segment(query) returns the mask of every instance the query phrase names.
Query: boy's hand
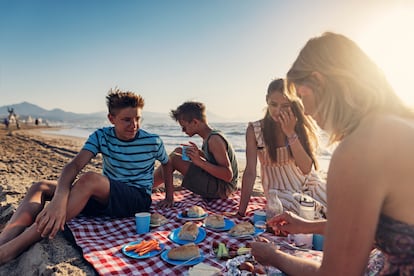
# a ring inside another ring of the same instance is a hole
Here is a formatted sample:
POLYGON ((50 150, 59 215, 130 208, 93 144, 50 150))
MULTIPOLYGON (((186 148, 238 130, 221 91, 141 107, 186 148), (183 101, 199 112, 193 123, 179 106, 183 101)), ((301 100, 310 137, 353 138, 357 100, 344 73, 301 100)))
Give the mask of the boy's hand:
POLYGON ((66 221, 66 209, 64 204, 58 203, 52 200, 37 216, 35 222, 37 225, 37 230, 43 238, 48 237, 52 240, 56 235, 59 230, 64 230, 64 225, 66 221))
POLYGON ((157 203, 157 206, 161 208, 170 208, 174 206, 174 200, 172 199, 165 199, 157 203))

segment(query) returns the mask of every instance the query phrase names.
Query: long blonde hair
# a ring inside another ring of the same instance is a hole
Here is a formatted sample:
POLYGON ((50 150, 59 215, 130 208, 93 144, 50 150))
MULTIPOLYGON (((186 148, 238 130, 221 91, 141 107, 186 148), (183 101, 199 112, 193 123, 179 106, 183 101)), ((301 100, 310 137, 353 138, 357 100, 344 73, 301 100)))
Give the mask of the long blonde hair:
POLYGON ((320 36, 310 39, 301 51, 287 74, 288 87, 290 91, 294 91, 294 84, 307 85, 313 90, 317 107, 315 114, 323 120, 321 127, 329 132, 331 143, 339 141, 354 130, 365 115, 374 111, 397 114, 403 116, 413 116, 413 112, 398 98, 382 71, 354 42, 343 35, 327 32, 320 36), (316 72, 321 75, 318 79, 316 72))

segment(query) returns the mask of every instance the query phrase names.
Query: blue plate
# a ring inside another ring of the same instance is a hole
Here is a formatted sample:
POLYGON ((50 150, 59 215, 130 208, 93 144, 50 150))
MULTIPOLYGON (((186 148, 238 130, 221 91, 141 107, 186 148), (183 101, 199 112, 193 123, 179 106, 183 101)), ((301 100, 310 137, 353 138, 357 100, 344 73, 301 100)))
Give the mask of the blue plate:
POLYGON ((181 229, 181 227, 172 231, 168 237, 174 242, 178 244, 182 245, 190 243, 194 243, 197 244, 201 242, 205 239, 206 235, 206 231, 202 228, 199 228, 199 232, 197 237, 195 241, 183 240, 178 237, 178 235, 181 229))
POLYGON ((175 265, 179 265, 190 266, 195 265, 203 261, 204 260, 204 256, 200 249, 200 257, 197 258, 187 262, 188 261, 173 260, 168 258, 168 252, 171 250, 166 250, 168 251, 164 251, 161 255, 161 259, 170 264, 175 265))
POLYGON ((204 222, 203 226, 206 228, 216 231, 227 231, 231 229, 235 224, 232 220, 225 218, 224 219, 225 224, 224 227, 216 228, 210 226, 206 226, 204 222))
POLYGON ((207 217, 208 214, 206 213, 203 215, 199 217, 193 217, 183 216, 181 212, 177 214, 177 218, 179 219, 188 220, 201 220, 207 217))
POLYGON ((257 236, 265 232, 265 229, 262 229, 255 227, 255 232, 251 235, 246 235, 234 236, 229 234, 229 236, 234 238, 241 239, 248 239, 252 237, 250 236, 257 236))
POLYGON ((162 251, 165 247, 166 246, 162 243, 159 244, 160 248, 160 250, 154 250, 147 253, 141 256, 133 250, 131 251, 126 251, 126 247, 132 245, 138 244, 142 242, 142 240, 137 240, 139 241, 134 241, 127 244, 122 247, 122 253, 129 257, 137 259, 143 259, 155 256, 161 253, 162 251))

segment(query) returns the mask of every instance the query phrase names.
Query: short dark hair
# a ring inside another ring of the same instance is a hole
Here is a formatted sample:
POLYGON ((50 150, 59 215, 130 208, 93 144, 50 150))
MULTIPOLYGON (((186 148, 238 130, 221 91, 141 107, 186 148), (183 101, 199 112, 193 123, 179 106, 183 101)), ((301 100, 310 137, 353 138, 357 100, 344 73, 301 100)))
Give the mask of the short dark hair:
POLYGON ((119 110, 120 109, 130 107, 138 107, 143 108, 144 106, 144 100, 141 95, 135 94, 134 92, 128 91, 121 91, 120 89, 116 88, 113 89, 111 88, 108 93, 106 97, 106 101, 108 109, 108 112, 113 115, 117 115, 116 114, 119 110))
POLYGON ((203 122, 206 122, 206 108, 204 104, 200 102, 191 101, 187 101, 182 104, 175 110, 171 110, 170 114, 171 118, 175 120, 175 121, 184 120, 188 122, 192 121, 193 119, 197 119, 203 122))

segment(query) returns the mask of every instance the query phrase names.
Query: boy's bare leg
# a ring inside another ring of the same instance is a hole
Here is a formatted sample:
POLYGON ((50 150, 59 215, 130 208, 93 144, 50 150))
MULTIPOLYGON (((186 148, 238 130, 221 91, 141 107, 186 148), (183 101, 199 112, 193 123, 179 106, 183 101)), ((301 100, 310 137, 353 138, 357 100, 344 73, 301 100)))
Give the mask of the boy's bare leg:
POLYGON ((42 239, 39 232, 38 232, 35 224, 33 224, 22 232, 15 238, 0 246, 0 265, 7 263, 15 258, 34 243, 42 239))
MULTIPOLYGON (((15 258, 37 241, 43 239, 37 229, 37 225, 32 223, 36 216, 40 211, 44 205, 44 199, 40 197, 42 204, 38 204, 36 210, 31 217, 29 225, 25 225, 26 221, 29 216, 14 215, 13 225, 19 222, 17 228, 15 227, 8 226, 8 236, 12 236, 12 233, 19 233, 0 246, 0 265, 5 263, 15 258), (30 225, 27 229, 26 227, 30 225)), ((79 214, 86 204, 90 197, 94 197, 97 200, 103 203, 108 201, 110 189, 109 180, 105 177, 96 173, 85 173, 72 188, 69 197, 67 209, 67 221, 79 214)), ((26 207, 24 208, 20 208, 19 213, 22 214, 27 214, 28 211, 34 211, 26 207)), ((31 202, 28 198, 27 202, 31 202)), ((48 184, 54 184, 52 182, 48 184)))
POLYGON ((0 234, 0 245, 2 245, 13 239, 19 235, 28 227, 32 225, 37 215, 43 208, 46 200, 50 200, 54 193, 56 186, 56 182, 50 181, 45 181, 32 184, 24 198, 1 233, 0 234))

